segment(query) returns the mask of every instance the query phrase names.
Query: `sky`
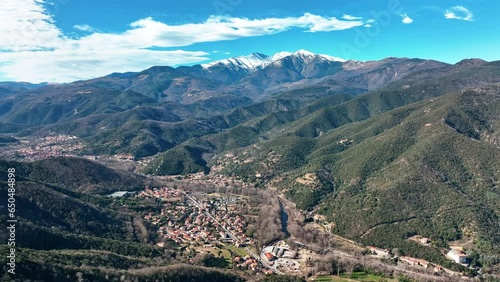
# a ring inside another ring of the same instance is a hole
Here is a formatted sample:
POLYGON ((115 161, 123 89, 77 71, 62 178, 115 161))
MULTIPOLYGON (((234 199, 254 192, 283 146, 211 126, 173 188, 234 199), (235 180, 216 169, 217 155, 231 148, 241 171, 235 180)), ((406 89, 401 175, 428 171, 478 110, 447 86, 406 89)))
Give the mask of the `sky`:
POLYGON ((293 52, 300 49, 350 60, 377 60, 389 57, 404 57, 433 59, 453 64, 465 58, 481 58, 488 61, 500 60, 500 1, 490 0, 275 0, 120 0, 1 0, 0 5, 0 81, 55 82, 60 83, 93 78, 116 72, 140 71, 155 65, 192 65, 257 52, 271 55, 283 51, 293 52))

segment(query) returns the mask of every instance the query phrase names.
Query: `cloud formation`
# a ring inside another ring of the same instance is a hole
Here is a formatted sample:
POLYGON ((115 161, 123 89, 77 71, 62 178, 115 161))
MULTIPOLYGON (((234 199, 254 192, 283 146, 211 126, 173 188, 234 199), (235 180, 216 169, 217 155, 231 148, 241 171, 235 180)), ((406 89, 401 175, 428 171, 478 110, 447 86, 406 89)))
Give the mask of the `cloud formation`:
POLYGON ((364 18, 360 17, 354 16, 348 14, 344 14, 342 17, 342 19, 349 20, 361 20, 364 18))
POLYGON ((415 21, 406 14, 401 14, 402 20, 403 23, 406 24, 410 24, 414 22, 415 21))
POLYGON ((447 9, 444 13, 444 17, 447 19, 454 19, 468 21, 473 21, 474 16, 472 12, 466 8, 462 6, 456 6, 449 9, 447 9))
POLYGON ((43 1, 27 0, 2 0, 0 3, 0 17, 2 20, 0 27, 0 50, 3 51, 43 50, 53 48, 64 43, 65 38, 60 29, 57 28, 53 19, 45 10, 43 1))
POLYGON ((66 36, 57 26, 52 16, 45 8, 48 0, 3 0, 0 4, 0 16, 3 20, 0 28, 0 74, 11 80, 21 80, 35 82, 66 82, 109 74, 113 72, 138 71, 154 65, 172 65, 196 63, 207 60, 210 52, 194 51, 172 50, 202 42, 212 42, 242 38, 276 34, 295 28, 301 29, 306 32, 321 32, 343 30, 365 25, 370 21, 365 21, 360 17, 345 15, 340 19, 306 13, 299 17, 278 17, 254 19, 220 16, 212 16, 203 22, 172 25, 158 21, 150 17, 133 22, 124 33, 109 33, 101 32, 88 25, 75 25, 74 28, 84 32, 79 38, 66 36))
POLYGON ((84 24, 82 25, 74 25, 73 28, 74 28, 81 31, 88 32, 95 32, 96 30, 92 27, 90 25, 84 24))

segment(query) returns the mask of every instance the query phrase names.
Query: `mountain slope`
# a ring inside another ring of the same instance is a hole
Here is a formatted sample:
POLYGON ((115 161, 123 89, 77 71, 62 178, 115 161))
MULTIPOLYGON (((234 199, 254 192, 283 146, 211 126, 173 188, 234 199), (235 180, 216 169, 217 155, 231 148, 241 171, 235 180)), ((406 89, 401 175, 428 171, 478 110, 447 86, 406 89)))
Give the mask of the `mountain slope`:
MULTIPOLYGON (((58 158, 35 163, 0 162, 2 180, 8 178, 3 174, 7 167, 16 167, 16 220, 16 257, 17 263, 14 277, 7 273, 7 257, 0 258, 1 281, 66 281, 70 280, 113 281, 145 281, 161 279, 172 281, 209 281, 213 279, 220 281, 244 281, 241 277, 218 270, 182 264, 175 260, 175 246, 160 249, 148 244, 154 240, 155 233, 136 211, 122 207, 118 208, 110 198, 75 191, 87 191, 86 184, 96 179, 105 185, 126 187, 127 183, 115 183, 99 178, 110 169, 96 163, 70 158, 58 158), (58 175, 40 174, 41 171, 64 174, 64 180, 58 175), (45 184, 51 182, 55 184, 45 184)), ((0 233, 1 242, 7 242, 8 235, 5 228, 0 233)), ((0 192, 6 194, 8 186, 6 182, 0 182, 0 192)), ((1 253, 8 253, 11 247, 4 243, 0 247, 1 253)), ((8 216, 2 212, 0 219, 5 222, 8 216)), ((110 175, 113 180, 121 178, 116 175, 110 175)), ((6 202, 2 200, 0 207, 5 208, 6 202)), ((135 176, 128 176, 127 181, 133 180, 135 176)), ((142 181, 141 188, 147 184, 142 181)))
POLYGON ((1 176, 7 179, 5 173, 9 167, 15 168, 18 177, 50 185, 56 185, 73 191, 100 194, 106 194, 121 190, 138 190, 148 183, 144 177, 129 174, 113 169, 107 167, 101 164, 81 158, 65 157, 58 157, 30 163, 24 163, 8 162, 0 160, 1 176), (79 177, 68 177, 68 175, 73 175, 75 171, 81 173, 79 177))
MULTIPOLYGON (((495 83, 500 80, 500 69, 492 63, 487 65, 447 72, 440 76, 429 78, 424 81, 420 79, 416 79, 411 75, 393 82, 377 90, 361 95, 353 96, 337 94, 353 90, 346 88, 340 88, 336 85, 325 87, 329 84, 321 83, 319 87, 306 87, 300 90, 293 90, 287 93, 283 93, 277 97, 285 97, 291 100, 300 100, 299 95, 305 99, 304 105, 294 108, 287 107, 275 109, 271 112, 265 113, 245 119, 240 119, 228 129, 220 133, 204 137, 200 140, 193 139, 188 142, 188 146, 196 146, 199 142, 201 147, 209 152, 216 152, 248 146, 257 142, 262 139, 277 140, 282 137, 284 132, 302 137, 315 138, 343 125, 364 120, 376 115, 414 102, 436 97, 469 86, 473 88, 490 83, 495 83), (313 97, 317 99, 310 100, 304 97, 313 97), (207 141, 209 145, 204 144, 207 141)), ((162 162, 153 162, 147 171, 158 173, 170 173, 151 167, 162 162)), ((160 154, 159 158, 163 158, 160 154)))
POLYGON ((437 246, 444 246, 449 242, 460 239, 469 240, 469 247, 481 251, 483 263, 488 263, 488 256, 495 257, 500 247, 500 232, 498 228, 500 191, 498 187, 500 150, 500 71, 498 63, 462 62, 444 69, 419 70, 376 90, 338 103, 313 107, 314 102, 298 109, 277 111, 257 117, 223 132, 189 140, 182 145, 216 155, 213 159, 200 160, 191 155, 167 153, 178 149, 172 149, 151 162, 146 172, 167 175, 173 170, 167 164, 177 162, 200 165, 199 171, 213 169, 260 184, 271 185, 278 188, 300 208, 323 214, 334 224, 334 232, 367 244, 401 249, 408 254, 443 263, 443 258, 438 250, 415 245, 405 239, 412 234, 418 234, 432 238, 437 246))
POLYGON ((242 151, 229 164, 223 157, 217 161, 226 163, 226 172, 268 183, 279 188, 300 207, 322 213, 335 224, 334 232, 365 243, 390 248, 401 248, 403 252, 440 262, 440 254, 414 245, 404 239, 413 233, 429 237, 438 244, 465 238, 471 240, 473 248, 480 249, 485 255, 498 253, 500 246, 500 231, 498 224, 500 214, 498 181, 500 168, 497 161, 500 157, 499 137, 500 93, 496 90, 456 93, 406 106, 376 116, 360 123, 349 124, 316 137, 290 135, 259 143, 242 151), (262 175, 256 178, 255 173, 262 175))

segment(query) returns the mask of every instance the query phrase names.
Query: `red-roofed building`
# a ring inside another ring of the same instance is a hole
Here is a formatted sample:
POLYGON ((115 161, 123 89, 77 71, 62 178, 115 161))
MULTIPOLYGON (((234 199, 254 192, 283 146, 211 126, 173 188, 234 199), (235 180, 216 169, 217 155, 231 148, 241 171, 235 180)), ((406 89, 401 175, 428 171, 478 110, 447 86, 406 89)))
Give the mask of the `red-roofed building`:
POLYGON ((275 256, 271 253, 267 252, 269 253, 266 253, 264 254, 268 261, 271 261, 275 259, 275 256))

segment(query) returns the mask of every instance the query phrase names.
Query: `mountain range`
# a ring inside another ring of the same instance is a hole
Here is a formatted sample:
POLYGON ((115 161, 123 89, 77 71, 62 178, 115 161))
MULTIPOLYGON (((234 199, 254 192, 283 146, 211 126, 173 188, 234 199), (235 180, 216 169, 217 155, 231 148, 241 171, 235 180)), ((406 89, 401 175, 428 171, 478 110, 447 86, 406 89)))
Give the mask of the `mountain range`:
MULTIPOLYGON (((481 253, 482 265, 496 265, 500 260, 500 200, 499 180, 500 175, 500 61, 488 62, 478 59, 466 59, 455 64, 414 58, 388 58, 378 61, 349 61, 301 50, 293 53, 283 52, 271 56, 255 53, 202 65, 173 67, 156 66, 140 72, 116 73, 103 77, 59 85, 29 85, 10 83, 0 91, 0 134, 16 137, 38 136, 53 132, 75 135, 85 144, 80 154, 105 154, 130 153, 137 160, 147 157, 152 159, 142 174, 171 175, 215 171, 253 183, 257 187, 273 187, 307 213, 323 215, 332 227, 333 232, 368 245, 400 249, 407 254, 442 262, 438 248, 458 240, 467 241, 468 247, 481 253), (431 238, 436 245, 435 249, 422 246, 406 239, 417 234, 431 238)), ((112 174, 126 182, 137 183, 141 178, 126 179, 122 174, 112 174)), ((99 190, 103 187, 89 185, 76 192, 99 190)), ((36 181, 36 172, 26 177, 36 181)))
MULTIPOLYGON (((5 97, 0 100, 0 132, 40 130, 41 127, 54 126, 56 130, 83 136, 88 135, 88 128, 98 129, 94 134, 109 134, 119 125, 129 122, 143 123, 154 120, 159 127, 165 126, 164 122, 183 122, 194 119, 204 119, 208 116, 222 115, 242 106, 248 106, 258 102, 266 102, 286 99, 304 104, 318 98, 305 96, 295 97, 294 93, 308 87, 318 87, 349 95, 356 95, 376 88, 414 72, 446 67, 445 63, 415 59, 405 59, 391 58, 375 62, 346 61, 323 55, 316 55, 303 50, 293 53, 282 52, 270 57, 255 53, 248 56, 234 58, 217 62, 202 66, 198 65, 190 67, 155 67, 136 73, 117 73, 91 80, 55 85, 47 85, 5 97), (149 113, 153 113, 160 118, 151 118, 149 113)), ((221 128, 210 128, 209 132, 215 132, 221 128)))

